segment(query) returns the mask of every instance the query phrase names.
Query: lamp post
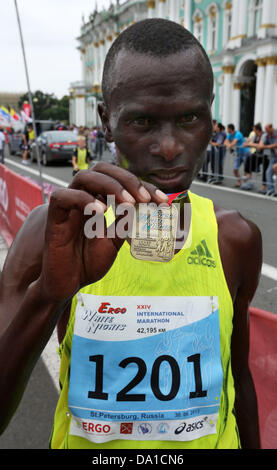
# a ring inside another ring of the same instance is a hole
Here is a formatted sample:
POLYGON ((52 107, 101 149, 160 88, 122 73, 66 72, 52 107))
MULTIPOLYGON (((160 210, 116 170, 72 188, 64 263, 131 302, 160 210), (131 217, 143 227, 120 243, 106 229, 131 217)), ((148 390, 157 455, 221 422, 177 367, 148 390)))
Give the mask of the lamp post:
MULTIPOLYGON (((34 137, 34 141, 37 142, 37 132, 35 118, 34 108, 32 95, 30 85, 29 74, 26 57, 25 51, 25 47, 23 37, 19 12, 17 4, 17 0, 14 0, 14 2, 16 13, 18 25, 21 44, 22 52, 24 63, 26 79, 27 83, 28 93, 31 110, 31 116, 33 125, 34 137)), ((39 153, 37 143, 35 148, 37 159, 38 166, 39 170, 39 178, 41 189, 43 201, 47 203, 47 198, 44 192, 43 185, 43 179, 41 169, 41 165, 39 153)))

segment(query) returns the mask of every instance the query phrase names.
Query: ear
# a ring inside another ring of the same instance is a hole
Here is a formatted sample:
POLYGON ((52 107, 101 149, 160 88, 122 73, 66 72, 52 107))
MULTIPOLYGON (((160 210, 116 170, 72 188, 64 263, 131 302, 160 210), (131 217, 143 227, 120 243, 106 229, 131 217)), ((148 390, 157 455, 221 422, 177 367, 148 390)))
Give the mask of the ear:
POLYGON ((107 109, 104 103, 99 103, 98 106, 98 112, 101 119, 104 132, 104 136, 107 142, 113 142, 114 139, 113 138, 110 126, 109 119, 109 114, 107 109))

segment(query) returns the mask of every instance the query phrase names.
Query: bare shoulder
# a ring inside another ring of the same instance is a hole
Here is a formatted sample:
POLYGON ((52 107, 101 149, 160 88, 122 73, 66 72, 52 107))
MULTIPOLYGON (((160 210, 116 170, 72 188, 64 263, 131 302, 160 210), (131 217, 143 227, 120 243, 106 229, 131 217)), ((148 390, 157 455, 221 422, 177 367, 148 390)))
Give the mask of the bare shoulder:
POLYGON ((238 211, 234 210, 227 210, 215 205, 214 207, 219 229, 219 234, 225 237, 228 237, 229 241, 234 241, 232 242, 239 245, 237 246, 247 245, 247 247, 249 243, 261 243, 261 233, 259 229, 256 224, 241 215, 238 211))
POLYGON ((215 205, 215 212, 218 224, 218 238, 220 253, 224 270, 230 290, 234 295, 242 287, 249 292, 249 297, 254 294, 259 280, 262 264, 262 237, 259 228, 251 221, 242 216, 238 211, 232 210, 226 210, 215 205))

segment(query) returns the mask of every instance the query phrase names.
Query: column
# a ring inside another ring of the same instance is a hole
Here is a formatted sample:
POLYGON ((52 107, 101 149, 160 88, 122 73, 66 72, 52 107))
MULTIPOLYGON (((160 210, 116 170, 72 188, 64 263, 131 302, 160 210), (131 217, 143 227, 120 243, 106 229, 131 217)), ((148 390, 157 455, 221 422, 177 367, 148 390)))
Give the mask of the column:
POLYGON ((263 104, 264 100, 265 80, 265 69, 266 63, 265 59, 257 59, 256 62, 258 68, 257 71, 256 95, 255 100, 255 109, 254 122, 256 123, 261 122, 262 124, 263 118, 263 104))
POLYGON ((152 18, 154 17, 155 7, 155 0, 149 0, 147 1, 148 11, 148 18, 152 18))
POLYGON ((93 83, 99 83, 99 44, 98 40, 94 42, 94 79, 93 83))
POLYGON ((103 69, 105 57, 105 39, 100 39, 99 53, 100 57, 99 77, 99 82, 97 83, 101 84, 102 78, 103 69))
POLYGON ((176 22, 179 22, 179 0, 169 0, 169 19, 176 22))
POLYGON ((235 68, 233 65, 226 65, 222 67, 222 69, 224 73, 223 98, 223 125, 227 125, 228 124, 230 120, 232 115, 231 110, 232 86, 232 79, 235 68))
POLYGON ((75 124, 74 117, 74 98, 72 93, 70 90, 69 103, 69 123, 71 126, 74 122, 75 124))
POLYGON ((239 18, 237 34, 241 39, 247 36, 246 31, 247 16, 248 4, 248 0, 240 0, 239 5, 239 18))
POLYGON ((236 37, 238 33, 239 17, 239 0, 233 0, 232 15, 232 22, 231 35, 231 39, 232 41, 236 37))
POLYGON ((263 4, 262 17, 261 25, 258 33, 258 37, 261 38, 265 38, 269 36, 273 36, 276 31, 277 25, 276 1, 277 0, 263 0, 263 4))
POLYGON ((86 75, 86 67, 85 63, 86 61, 85 59, 86 51, 84 46, 82 46, 81 51, 81 55, 82 71, 82 80, 85 81, 86 75))
POLYGON ((242 39, 246 37, 246 33, 247 13, 248 5, 247 0, 233 0, 232 17, 231 39, 228 44, 228 48, 236 48, 241 46, 242 39))
POLYGON ((274 95, 275 79, 275 75, 277 63, 277 56, 274 56, 266 58, 265 86, 264 93, 264 98, 263 121, 263 125, 266 125, 268 123, 273 123, 273 104, 272 100, 274 95))
POLYGON ((184 0, 184 26, 187 30, 191 31, 192 29, 191 23, 192 13, 192 4, 191 0, 184 0))
POLYGON ((233 90, 232 109, 232 113, 230 116, 230 122, 232 122, 235 126, 237 130, 240 130, 240 105, 241 91, 244 86, 244 83, 237 81, 239 82, 234 83, 233 90))
POLYGON ((85 94, 77 94, 76 97, 75 104, 76 102, 76 125, 79 126, 85 126, 86 124, 86 113, 85 98, 85 94))
POLYGON ((166 0, 158 0, 158 17, 161 18, 165 18, 165 6, 166 0))

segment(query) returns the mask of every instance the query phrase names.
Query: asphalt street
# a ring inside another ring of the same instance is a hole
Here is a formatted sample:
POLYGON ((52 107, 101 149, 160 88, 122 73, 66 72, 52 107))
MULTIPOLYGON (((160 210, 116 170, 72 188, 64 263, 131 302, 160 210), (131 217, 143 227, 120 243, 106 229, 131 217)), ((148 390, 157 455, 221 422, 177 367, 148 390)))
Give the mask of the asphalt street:
MULTIPOLYGON (((51 433, 53 415, 58 398, 58 367, 59 359, 56 351, 57 343, 55 331, 50 342, 34 370, 22 401, 8 428, 0 438, 0 449, 47 449, 49 437, 51 433)), ((271 198, 258 195, 253 192, 245 192, 233 189, 232 179, 224 182, 224 186, 213 186, 206 183, 194 182, 191 189, 196 193, 211 198, 218 205, 225 208, 238 210, 243 216, 255 222, 261 231, 263 239, 263 258, 265 265, 273 268, 273 276, 266 268, 261 278, 260 284, 251 305, 277 314, 277 262, 276 239, 277 215, 277 198, 271 198)), ((56 164, 48 167, 42 167, 45 182, 56 187, 67 186, 72 177, 72 168, 70 164, 66 165, 56 164)), ((6 155, 6 165, 14 171, 38 181, 38 165, 34 163, 26 168, 21 165, 20 157, 6 155)), ((104 159, 108 161, 111 156, 108 152, 104 152, 104 159)), ((1 242, 0 244, 0 261, 1 259, 1 242)))

